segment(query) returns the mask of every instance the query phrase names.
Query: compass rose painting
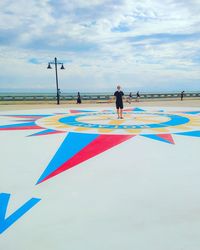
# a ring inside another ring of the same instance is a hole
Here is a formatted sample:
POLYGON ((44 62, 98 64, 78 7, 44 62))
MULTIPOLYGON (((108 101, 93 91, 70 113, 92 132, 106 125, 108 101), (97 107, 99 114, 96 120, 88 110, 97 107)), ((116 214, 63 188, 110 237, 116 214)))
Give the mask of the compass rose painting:
POLYGON ((200 109, 188 108, 148 108, 133 107, 124 109, 123 119, 117 119, 115 110, 111 108, 63 109, 55 109, 0 112, 0 146, 1 150, 0 203, 0 248, 5 249, 68 249, 134 249, 148 249, 148 243, 141 238, 149 238, 150 244, 161 244, 161 249, 181 249, 177 238, 185 234, 185 241, 189 243, 189 226, 193 230, 200 225, 198 218, 200 203, 200 199, 198 194, 200 186, 199 152, 200 146, 200 109), (163 248, 161 243, 162 237, 166 233, 176 245, 163 248))

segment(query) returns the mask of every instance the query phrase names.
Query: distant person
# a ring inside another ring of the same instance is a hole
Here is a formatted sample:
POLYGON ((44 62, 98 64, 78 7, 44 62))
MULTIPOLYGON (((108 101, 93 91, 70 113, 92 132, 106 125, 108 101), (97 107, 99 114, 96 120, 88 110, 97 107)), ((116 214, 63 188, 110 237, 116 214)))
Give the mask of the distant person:
POLYGON ((181 102, 183 100, 184 94, 185 91, 182 91, 181 94, 181 102))
POLYGON ((60 103, 61 91, 58 87, 57 94, 57 99, 58 105, 60 103))
POLYGON ((138 90, 138 92, 136 94, 136 101, 139 102, 140 95, 138 90))
POLYGON ((128 100, 127 100, 130 105, 131 103, 132 97, 132 93, 130 91, 128 98, 128 100))
POLYGON ((122 113, 123 111, 123 98, 124 94, 122 90, 121 92, 121 88, 118 84, 117 89, 117 91, 115 91, 114 95, 116 99, 116 107, 117 111, 118 119, 123 119, 122 113))
POLYGON ((58 88, 57 94, 59 97, 60 99, 61 94, 61 90, 59 89, 58 88))
POLYGON ((77 104, 81 104, 81 99, 80 92, 78 92, 77 97, 77 104))

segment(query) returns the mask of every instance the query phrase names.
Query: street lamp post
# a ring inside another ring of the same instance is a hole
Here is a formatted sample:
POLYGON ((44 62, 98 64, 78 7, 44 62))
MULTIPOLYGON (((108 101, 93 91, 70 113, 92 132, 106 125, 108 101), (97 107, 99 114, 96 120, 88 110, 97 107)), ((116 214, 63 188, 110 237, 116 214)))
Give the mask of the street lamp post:
POLYGON ((65 69, 63 63, 57 61, 57 58, 55 57, 53 62, 49 62, 48 65, 47 69, 52 69, 51 65, 54 65, 55 67, 56 81, 56 85, 57 101, 58 106, 60 103, 60 91, 58 83, 58 72, 57 68, 58 64, 62 66, 61 67, 60 69, 63 69, 61 70, 65 69))

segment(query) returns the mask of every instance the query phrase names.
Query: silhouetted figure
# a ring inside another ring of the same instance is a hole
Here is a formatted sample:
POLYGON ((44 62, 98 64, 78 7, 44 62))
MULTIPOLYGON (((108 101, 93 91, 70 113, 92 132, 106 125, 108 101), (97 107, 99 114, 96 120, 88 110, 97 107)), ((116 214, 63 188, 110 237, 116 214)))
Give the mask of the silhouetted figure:
POLYGON ((136 101, 139 102, 140 95, 138 90, 138 92, 136 94, 136 101))
POLYGON ((182 91, 181 94, 181 102, 183 100, 184 94, 185 91, 182 91))
POLYGON ((81 104, 81 97, 79 92, 78 91, 77 98, 77 104, 81 104))
POLYGON ((132 93, 130 92, 127 100, 130 105, 131 103, 132 97, 132 93))
POLYGON ((60 101, 61 91, 58 87, 57 92, 57 104, 60 104, 60 101))
POLYGON ((118 117, 118 119, 123 119, 122 115, 123 109, 123 98, 124 94, 123 91, 120 90, 121 88, 118 84, 117 89, 117 90, 114 94, 114 95, 116 98, 116 106, 118 117))

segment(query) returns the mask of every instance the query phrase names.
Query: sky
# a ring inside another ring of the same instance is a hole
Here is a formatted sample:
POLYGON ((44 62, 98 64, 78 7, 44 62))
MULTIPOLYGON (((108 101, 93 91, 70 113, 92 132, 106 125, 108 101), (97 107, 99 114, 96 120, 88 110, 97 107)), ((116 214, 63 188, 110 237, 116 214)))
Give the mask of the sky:
POLYGON ((162 91, 200 91, 200 0, 86 0, 6 0, 2 0, 0 4, 0 91, 14 91, 19 90, 38 91, 55 90, 55 70, 48 70, 46 65, 57 57, 59 62, 64 62, 65 70, 58 70, 60 90, 69 92, 80 91, 102 92, 114 90, 119 83, 125 91, 157 92, 162 91))

